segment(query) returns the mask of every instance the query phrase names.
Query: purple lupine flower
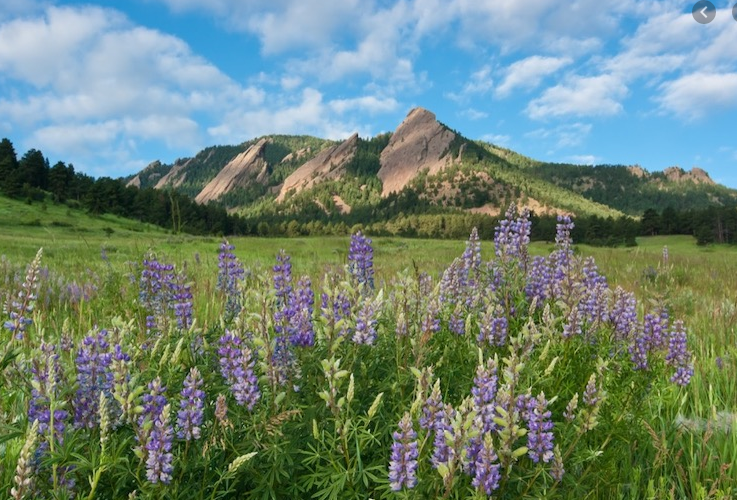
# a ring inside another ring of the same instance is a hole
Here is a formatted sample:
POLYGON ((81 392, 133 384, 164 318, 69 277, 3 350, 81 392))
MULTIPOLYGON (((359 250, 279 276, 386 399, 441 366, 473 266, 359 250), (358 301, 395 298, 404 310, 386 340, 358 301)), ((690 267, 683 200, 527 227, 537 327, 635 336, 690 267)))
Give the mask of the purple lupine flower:
POLYGON ((292 287, 291 265, 290 257, 281 249, 276 256, 277 263, 273 268, 273 280, 276 299, 273 314, 274 329, 276 334, 273 347, 269 361, 270 365, 274 369, 269 371, 269 376, 276 379, 276 383, 283 385, 290 379, 290 375, 296 370, 296 358, 288 338, 293 336, 293 331, 295 323, 295 317, 298 313, 296 296, 292 287))
POLYGON ((667 343, 667 333, 669 321, 669 315, 667 309, 662 307, 655 310, 653 314, 646 314, 643 323, 643 328, 645 336, 649 339, 650 348, 653 350, 659 350, 665 348, 667 343))
POLYGON ((170 422, 170 405, 166 404, 153 420, 153 425, 146 444, 147 456, 146 462, 147 470, 146 474, 149 481, 154 484, 159 482, 167 484, 171 481, 173 468, 173 456, 171 452, 173 436, 173 430, 170 422))
POLYGON ((450 331, 460 336, 465 334, 466 326, 466 320, 463 309, 460 303, 457 303, 449 319, 449 327, 450 331))
POLYGON ((326 293, 321 293, 321 316, 327 320, 329 325, 333 327, 342 320, 344 320, 341 327, 337 331, 338 336, 342 336, 346 335, 350 332, 350 328, 348 324, 348 320, 351 316, 351 304, 350 300, 344 291, 336 291, 330 294, 326 293))
POLYGON ((553 440, 551 413, 547 408, 548 403, 543 392, 541 392, 536 399, 531 397, 527 405, 528 439, 527 445, 528 449, 528 454, 534 463, 538 463, 541 461, 547 463, 551 461, 554 457, 553 448, 554 447, 553 440))
POLYGON ((371 239, 364 236, 360 230, 351 237, 348 256, 348 269, 350 274, 358 285, 363 284, 370 289, 374 288, 373 250, 371 239))
POLYGON ((498 462, 498 458, 493 446, 491 435, 486 433, 478 451, 475 455, 474 469, 472 484, 477 489, 486 493, 486 495, 491 495, 493 491, 499 488, 499 482, 501 478, 500 470, 501 466, 498 462))
POLYGON ((615 338, 620 341, 630 340, 637 330, 637 302, 634 293, 628 292, 618 286, 614 292, 614 303, 611 310, 610 319, 614 326, 615 338))
POLYGON ((650 338, 643 326, 638 323, 635 330, 634 337, 628 348, 631 360, 636 370, 648 370, 649 364, 648 355, 651 347, 650 338))
POLYGON ((440 296, 441 303, 457 304, 458 303, 466 303, 468 294, 467 285, 467 272, 462 259, 456 258, 446 270, 444 271, 439 284, 440 296))
POLYGON ((423 414, 420 417, 419 424, 422 429, 431 430, 435 429, 442 424, 445 409, 443 403, 439 380, 437 380, 433 387, 430 396, 424 401, 422 409, 423 414))
POLYGON ((581 335, 582 332, 581 319, 579 312, 578 305, 574 305, 569 312, 563 327, 562 337, 567 339, 573 336, 581 335))
POLYGON ((550 266, 550 262, 544 257, 539 256, 535 256, 532 260, 528 273, 525 288, 526 297, 531 301, 536 298, 540 304, 545 300, 551 298, 553 294, 553 273, 550 266))
POLYGON ((465 282, 468 288, 468 294, 473 295, 477 293, 480 279, 481 257, 481 245, 477 228, 474 227, 466 243, 466 247, 462 257, 465 278, 465 282))
POLYGON ((294 313, 291 317, 292 323, 289 334, 289 339, 292 344, 296 346, 310 346, 314 345, 314 331, 312 321, 314 306, 314 293, 311 288, 311 282, 308 276, 304 276, 298 281, 296 293, 292 296, 294 313))
POLYGON ((203 412, 205 393, 201 388, 203 385, 203 379, 196 367, 193 367, 185 379, 183 385, 180 395, 181 399, 180 404, 180 409, 177 415, 177 437, 187 441, 199 439, 201 434, 201 427, 203 420, 203 412))
POLYGON ((572 264, 573 254, 571 234, 574 224, 569 216, 559 216, 557 217, 558 223, 556 226, 556 236, 555 241, 556 245, 556 249, 551 255, 552 265, 553 271, 552 275, 553 287, 553 293, 555 297, 559 297, 563 295, 563 285, 570 276, 572 264))
POLYGON ((667 246, 663 246, 662 253, 663 266, 667 267, 669 263, 669 251, 667 246))
POLYGON ((243 345, 242 340, 237 336, 230 333, 226 330, 226 334, 220 338, 218 353, 220 361, 221 374, 229 385, 238 405, 246 405, 249 411, 253 409, 261 396, 256 375, 253 370, 255 363, 251 349, 243 345))
POLYGON ((534 399, 528 389, 528 393, 519 395, 515 399, 515 407, 519 415, 523 420, 528 421, 530 408, 529 407, 531 403, 534 399))
POLYGON ((474 380, 474 385, 471 390, 474 407, 478 413, 482 423, 481 431, 485 433, 496 429, 496 425, 493 420, 496 415, 496 396, 498 388, 498 374, 497 376, 498 363, 495 358, 488 358, 485 365, 481 365, 477 366, 476 374, 474 380))
MULTIPOLYGON (((63 379, 63 370, 58 360, 59 356, 56 352, 56 346, 42 341, 40 347, 41 355, 32 361, 31 372, 32 388, 28 414, 29 423, 38 420, 38 434, 42 436, 48 434, 51 423, 51 401, 60 401, 60 391, 63 379)), ((63 444, 63 437, 69 415, 67 411, 62 409, 55 409, 53 415, 53 437, 58 443, 63 444)), ((48 442, 44 441, 39 447, 42 454, 48 447, 48 442)))
POLYGON ((677 320, 673 324, 669 337, 668 353, 665 359, 667 364, 676 368, 676 373, 670 378, 671 382, 683 386, 687 386, 693 374, 693 368, 690 363, 691 359, 691 354, 687 348, 687 336, 685 326, 681 320, 677 320))
POLYGON ((32 324, 32 314, 34 305, 37 299, 37 292, 40 274, 40 264, 43 250, 41 247, 38 251, 35 257, 28 267, 26 272, 25 279, 21 285, 21 288, 14 300, 10 300, 8 310, 9 316, 9 320, 3 323, 3 327, 11 332, 16 340, 22 340, 28 325, 32 324))
POLYGON ((177 322, 178 329, 186 330, 192 325, 192 314, 193 306, 192 302, 193 296, 191 292, 191 285, 186 282, 186 275, 182 272, 174 275, 170 285, 171 291, 169 307, 173 309, 177 322))
POLYGON ((596 325, 601 322, 606 322, 609 320, 608 301, 608 286, 606 278, 600 274, 593 258, 590 257, 585 260, 583 268, 583 283, 584 288, 583 292, 584 296, 581 302, 581 311, 590 324, 596 325))
MULTIPOLYGON (((167 400, 165 395, 166 387, 162 385, 161 379, 158 376, 148 384, 148 388, 149 392, 143 395, 143 408, 138 417, 136 433, 136 441, 139 443, 134 450, 136 454, 144 463, 148 463, 149 447, 151 444, 151 436, 153 432, 153 427, 167 405, 167 400)), ((161 435, 159 435, 159 441, 160 441, 161 435)))
POLYGON ((499 221, 499 225, 495 229, 495 235, 494 239, 495 249, 495 253, 499 260, 505 263, 516 259, 521 265, 525 264, 527 257, 527 249, 530 239, 531 224, 529 220, 529 211, 525 208, 518 216, 516 204, 511 203, 505 214, 505 218, 499 221))
POLYGON ((170 264, 165 264, 160 262, 153 256, 149 256, 143 260, 143 267, 139 284, 139 299, 144 308, 150 313, 147 317, 146 326, 150 331, 161 326, 157 322, 163 317, 170 301, 171 285, 174 279, 174 266, 170 264))
POLYGON ((422 321, 421 329, 424 334, 437 333, 440 329, 440 322, 439 313, 440 305, 437 297, 432 297, 427 304, 427 308, 422 321))
POLYGON ((571 248, 572 244, 571 231, 574 229, 575 225, 572 221, 571 217, 567 215, 557 215, 556 235, 555 242, 558 250, 562 250, 564 254, 571 256, 572 252, 571 248))
POLYGON ((592 374, 589 379, 586 386, 583 396, 583 402, 587 405, 591 407, 596 406, 601 400, 601 391, 597 384, 596 374, 592 374))
POLYGON ((508 331, 508 319, 504 314, 504 310, 499 304, 494 305, 490 305, 486 312, 481 315, 479 327, 480 331, 477 339, 480 344, 485 343, 491 346, 497 346, 501 347, 505 345, 508 331))
POLYGON ((365 297, 357 315, 355 329, 352 338, 353 342, 357 344, 373 345, 377 337, 377 332, 376 327, 378 322, 375 318, 379 304, 375 301, 365 297))
POLYGON ((446 404, 443 412, 438 414, 438 418, 435 423, 434 433, 433 450, 431 461, 433 468, 437 469, 440 464, 449 464, 455 457, 455 451, 447 442, 445 434, 446 431, 451 432, 453 427, 450 424, 451 419, 454 418, 456 413, 450 404, 446 404))
POLYGON ((110 368, 112 356, 107 338, 107 330, 101 330, 95 335, 89 335, 85 337, 76 358, 77 383, 78 387, 74 400, 74 427, 92 429, 98 425, 98 417, 100 394, 103 393, 108 398, 111 394, 113 375, 110 368))
POLYGON ((289 381, 295 377, 299 378, 299 367, 297 358, 291 345, 284 336, 279 336, 274 339, 273 351, 271 355, 270 364, 272 368, 267 374, 277 385, 285 386, 289 381))
POLYGON ((630 345, 629 350, 632 362, 635 364, 635 369, 648 369, 649 365, 648 354, 654 351, 664 349, 668 340, 668 328, 669 316, 666 308, 658 308, 653 314, 649 313, 645 315, 642 326, 636 330, 634 341, 630 345))
POLYGON ((147 418, 152 422, 160 414, 167 402, 165 394, 166 390, 166 387, 162 385, 160 377, 157 377, 148 384, 149 392, 143 395, 143 410, 138 420, 139 426, 143 427, 144 423, 147 418))
POLYGON ((273 282, 277 300, 281 306, 286 305, 292 292, 291 281, 291 266, 290 257, 284 250, 280 250, 276 255, 277 264, 273 266, 273 282))
POLYGON ((394 441, 392 445, 389 469, 389 480, 392 491, 399 491, 403 488, 411 489, 416 485, 417 481, 416 475, 418 463, 417 459, 419 455, 418 449, 417 434, 414 430, 409 412, 405 412, 404 416, 399 423, 399 430, 393 433, 393 437, 394 441))
POLYGON ((218 265, 218 275, 216 289, 222 292, 226 295, 226 313, 231 316, 235 316, 240 310, 240 304, 238 298, 238 283, 245 277, 245 272, 242 264, 233 253, 235 247, 225 239, 220 246, 218 265))

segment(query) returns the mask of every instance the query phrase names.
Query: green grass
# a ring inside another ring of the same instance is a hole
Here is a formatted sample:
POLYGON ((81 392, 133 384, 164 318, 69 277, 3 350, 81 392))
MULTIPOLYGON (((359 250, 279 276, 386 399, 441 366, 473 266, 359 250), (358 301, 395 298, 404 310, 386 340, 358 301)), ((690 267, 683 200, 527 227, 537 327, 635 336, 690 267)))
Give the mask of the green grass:
MULTIPOLYGON (((719 498, 719 491, 737 491, 737 364, 737 248, 718 246, 698 247, 693 238, 682 236, 638 238, 638 247, 613 249, 578 246, 577 251, 584 255, 592 255, 611 284, 637 291, 638 297, 666 304, 672 312, 671 317, 685 320, 695 358, 695 375, 687 389, 672 387, 645 400, 653 468, 646 474, 633 464, 631 483, 623 488, 625 498, 641 498, 649 488, 653 498, 670 498, 662 485, 649 481, 653 474, 664 477, 694 498, 719 498), (669 250, 669 263, 663 263, 662 252, 665 245, 669 250), (680 421, 688 422, 686 426, 676 425, 680 421)), ((173 235, 158 228, 110 216, 94 217, 59 206, 30 205, 0 198, 0 253, 15 265, 22 266, 31 260, 39 247, 44 247, 43 264, 55 272, 67 276, 80 276, 89 270, 103 277, 107 270, 126 271, 148 251, 153 250, 178 264, 186 263, 194 279, 195 297, 206 297, 213 292, 217 268, 218 238, 173 235), (109 261, 104 261, 100 254, 104 247, 109 261)), ((318 238, 235 238, 231 240, 241 261, 250 267, 269 268, 273 263, 276 252, 283 248, 291 255, 295 275, 308 273, 315 279, 327 271, 345 265, 349 237, 322 237, 318 238)), ((464 242, 384 238, 374 238, 375 262, 378 282, 389 281, 401 270, 415 268, 436 275, 464 250, 464 242)), ((484 259, 492 255, 491 235, 482 235, 484 259)), ((548 253, 552 245, 536 243, 531 246, 532 254, 548 253)), ((217 320, 217 314, 205 311, 198 315, 211 327, 217 320)), ((95 311, 77 311, 80 317, 87 315, 85 325, 94 324, 95 311)), ((126 286, 118 281, 109 286, 126 286)))

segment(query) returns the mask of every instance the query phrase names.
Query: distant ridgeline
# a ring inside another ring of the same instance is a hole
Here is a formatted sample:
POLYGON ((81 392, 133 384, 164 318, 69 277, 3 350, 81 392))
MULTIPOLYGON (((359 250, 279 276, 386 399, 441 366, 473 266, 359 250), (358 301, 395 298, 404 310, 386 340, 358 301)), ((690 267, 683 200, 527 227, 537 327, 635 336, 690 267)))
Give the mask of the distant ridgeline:
POLYGON ((672 234, 693 234, 700 243, 735 243, 737 235, 737 192, 713 182, 706 172, 695 168, 689 172, 674 167, 652 174, 636 166, 588 166, 543 163, 484 142, 471 141, 437 121, 431 112, 417 107, 393 132, 365 139, 356 134, 341 142, 306 136, 273 135, 252 140, 237 146, 214 146, 168 166, 156 161, 137 174, 124 179, 94 178, 75 171, 73 165, 58 162, 52 166, 39 150, 31 149, 19 160, 9 139, 0 141, 0 194, 33 202, 50 201, 97 214, 109 213, 157 225, 177 233, 262 236, 347 235, 360 229, 369 234, 411 237, 465 239, 474 226, 485 239, 491 239, 498 220, 512 203, 533 211, 532 240, 553 241, 557 215, 574 215, 576 227, 573 236, 577 242, 598 245, 634 245, 637 235, 672 234))

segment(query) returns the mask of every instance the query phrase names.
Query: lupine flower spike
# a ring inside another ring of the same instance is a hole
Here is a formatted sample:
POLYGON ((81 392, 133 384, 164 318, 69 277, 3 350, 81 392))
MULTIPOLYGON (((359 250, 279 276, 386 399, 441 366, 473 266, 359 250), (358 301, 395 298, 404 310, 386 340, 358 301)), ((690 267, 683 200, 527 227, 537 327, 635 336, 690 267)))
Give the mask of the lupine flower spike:
POLYGON ((410 489, 414 487, 417 482, 416 474, 418 465, 417 459, 419 454, 418 449, 417 435, 413 428, 412 422, 409 412, 405 412, 403 417, 399 424, 399 430, 393 433, 394 440, 391 450, 391 456, 389 468, 389 480, 392 491, 398 491, 404 488, 410 489))

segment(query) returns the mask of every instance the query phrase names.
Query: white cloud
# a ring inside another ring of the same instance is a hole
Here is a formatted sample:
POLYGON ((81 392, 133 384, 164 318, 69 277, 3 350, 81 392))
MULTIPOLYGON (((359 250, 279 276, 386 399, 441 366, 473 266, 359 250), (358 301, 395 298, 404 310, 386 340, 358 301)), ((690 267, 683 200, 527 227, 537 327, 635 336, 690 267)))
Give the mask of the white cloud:
POLYGON ((605 116, 618 114, 623 110, 620 100, 624 98, 628 92, 626 85, 618 78, 613 75, 601 75, 592 77, 575 77, 566 82, 547 89, 540 97, 535 99, 528 104, 526 111, 529 116, 534 119, 543 119, 568 115, 579 116, 605 116))
POLYGON ((489 116, 487 112, 482 111, 472 108, 468 108, 459 113, 463 116, 473 121, 483 119, 489 116))
POLYGON ((556 72, 567 65, 571 64, 572 59, 567 57, 558 58, 554 57, 532 56, 512 63, 506 70, 504 78, 500 85, 495 89, 495 95, 499 97, 506 97, 516 88, 533 89, 540 85, 543 78, 556 72))
POLYGON ((288 98, 283 101, 271 102, 268 107, 236 109, 225 115, 219 124, 209 127, 207 131, 211 138, 219 143, 240 143, 246 138, 264 135, 277 132, 287 134, 309 134, 334 139, 343 139, 356 132, 364 136, 372 134, 367 127, 356 122, 343 120, 340 115, 351 110, 372 108, 380 110, 395 106, 391 100, 384 101, 372 96, 361 98, 325 101, 321 92, 313 88, 305 88, 297 98, 288 98))
POLYGON ((398 102, 393 98, 379 98, 375 96, 363 96, 361 97, 346 99, 337 99, 329 102, 330 109, 339 114, 343 114, 347 112, 356 111, 363 111, 371 114, 392 112, 398 108, 398 102))
POLYGON ((552 145, 555 150, 580 146, 589 135, 593 127, 588 123, 576 122, 569 124, 562 124, 558 126, 550 128, 540 128, 525 134, 526 137, 552 145))
POLYGON ((572 155, 566 159, 571 162, 576 164, 589 165, 594 165, 600 163, 601 159, 594 155, 572 155))
POLYGON ((727 73, 711 73, 695 72, 662 84, 660 88, 661 94, 655 99, 660 103, 661 109, 689 120, 702 118, 710 112, 721 111, 731 108, 737 108, 737 72, 727 73))
POLYGON ((445 96, 457 102, 464 102, 469 98, 485 94, 493 88, 493 80, 491 77, 491 67, 485 64, 482 68, 472 73, 467 81, 459 92, 449 92, 445 96))
POLYGON ((562 3, 558 0, 532 0, 522 3, 517 0, 454 0, 451 10, 457 14, 460 25, 459 34, 462 44, 475 47, 484 47, 490 44, 500 47, 503 53, 544 49, 559 56, 578 56, 599 48, 602 40, 619 34, 622 20, 629 16, 648 16, 675 2, 625 0, 604 6, 599 0, 570 0, 562 3))
POLYGON ((307 133, 336 138, 358 131, 368 134, 366 127, 340 117, 364 113, 384 113, 396 110, 399 102, 391 96, 361 95, 326 101, 318 89, 307 87, 295 97, 292 93, 304 83, 301 76, 286 76, 265 84, 272 87, 269 91, 257 83, 245 87, 235 82, 206 60, 196 55, 181 39, 133 24, 118 12, 94 7, 70 8, 51 7, 41 16, 18 19, 0 24, 0 69, 6 87, 8 82, 34 88, 31 92, 9 92, 0 97, 0 115, 7 119, 14 129, 25 131, 28 144, 67 159, 73 154, 76 164, 89 165, 109 163, 121 174, 120 166, 147 163, 152 159, 135 159, 143 145, 160 144, 172 151, 195 151, 215 140, 219 143, 237 143, 263 133, 307 133))
POLYGON ((295 76, 283 76, 280 81, 282 89, 287 91, 291 91, 299 87, 303 82, 302 78, 295 76))

